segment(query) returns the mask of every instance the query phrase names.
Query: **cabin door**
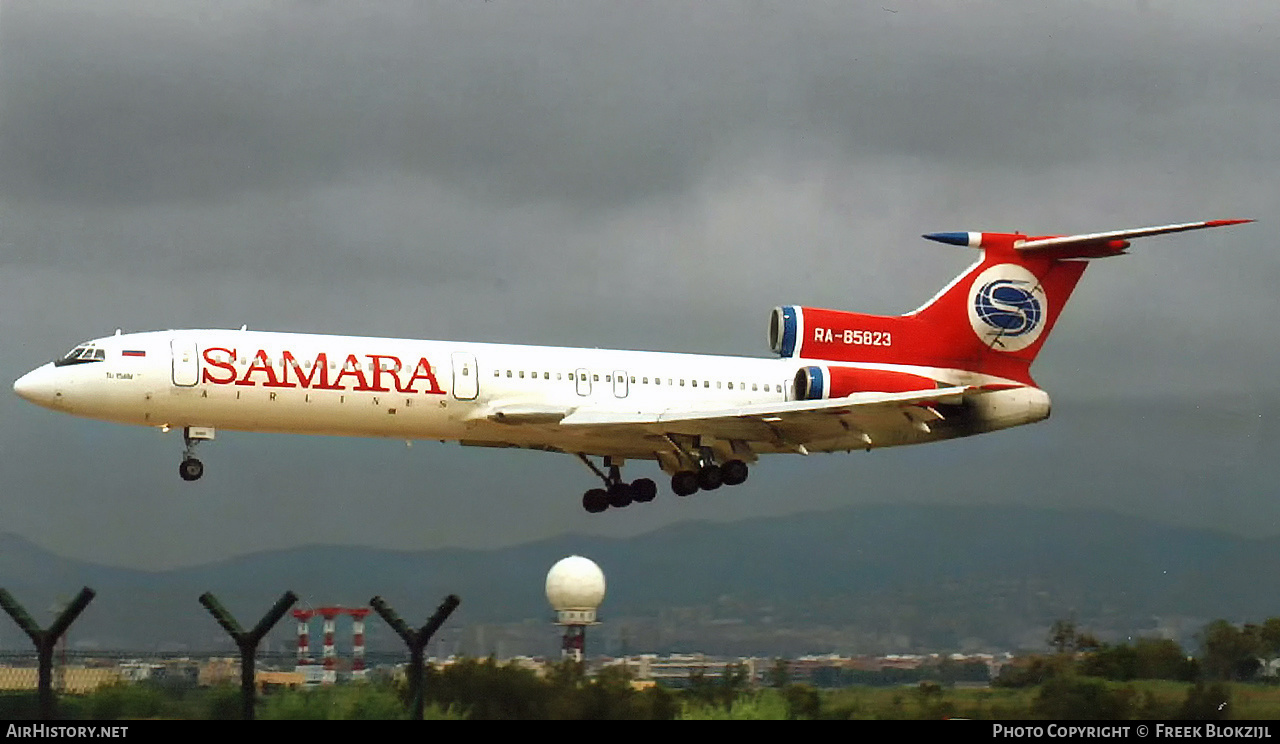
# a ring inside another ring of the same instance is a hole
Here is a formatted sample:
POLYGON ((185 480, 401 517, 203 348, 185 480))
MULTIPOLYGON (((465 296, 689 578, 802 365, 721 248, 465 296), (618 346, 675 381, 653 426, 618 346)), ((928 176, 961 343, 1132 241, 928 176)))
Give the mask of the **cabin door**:
POLYGON ((453 352, 452 357, 453 370, 452 375, 452 388, 454 397, 459 400, 474 400, 478 395, 478 372, 475 358, 473 354, 465 352, 453 352))
POLYGON ((198 381, 198 365, 197 348, 194 340, 175 338, 171 340, 172 362, 172 378, 174 386, 189 387, 196 385, 198 381))

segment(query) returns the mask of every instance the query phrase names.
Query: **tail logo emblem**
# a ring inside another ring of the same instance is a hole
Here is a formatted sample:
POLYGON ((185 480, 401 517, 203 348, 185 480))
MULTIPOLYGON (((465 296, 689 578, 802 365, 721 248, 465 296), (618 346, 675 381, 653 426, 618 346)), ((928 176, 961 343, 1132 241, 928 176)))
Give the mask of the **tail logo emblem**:
POLYGON ((969 320, 976 335, 993 350, 1009 352, 1021 350, 1033 344, 1040 337, 1047 311, 1047 298, 1038 278, 1025 268, 1014 264, 1000 264, 984 270, 974 281, 970 291, 969 320))

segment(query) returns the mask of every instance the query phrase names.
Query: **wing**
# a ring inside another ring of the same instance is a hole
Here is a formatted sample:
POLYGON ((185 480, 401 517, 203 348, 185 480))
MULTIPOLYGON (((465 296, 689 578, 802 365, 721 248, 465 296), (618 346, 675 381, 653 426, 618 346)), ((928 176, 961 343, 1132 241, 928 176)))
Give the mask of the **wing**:
MULTIPOLYGON (((861 447, 879 443, 881 437, 896 439, 901 435, 929 431, 930 423, 942 419, 936 406, 961 403, 965 397, 982 392, 982 388, 961 386, 903 393, 861 393, 835 400, 792 401, 715 410, 668 410, 660 412, 623 412, 594 409, 579 409, 561 419, 558 425, 565 430, 588 430, 601 434, 652 436, 657 435, 684 435, 767 444, 804 453, 815 444, 844 441, 847 445, 861 447)), ((847 446, 831 446, 842 450, 847 446)))

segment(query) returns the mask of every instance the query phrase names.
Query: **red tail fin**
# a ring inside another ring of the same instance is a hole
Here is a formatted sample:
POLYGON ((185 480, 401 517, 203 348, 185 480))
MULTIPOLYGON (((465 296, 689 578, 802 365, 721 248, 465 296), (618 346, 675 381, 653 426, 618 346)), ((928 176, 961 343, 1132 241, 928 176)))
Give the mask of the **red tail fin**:
POLYGON ((790 306, 775 308, 770 338, 778 354, 821 360, 956 368, 998 376, 1032 385, 1029 368, 1054 327, 1058 317, 1087 266, 1085 259, 1122 254, 1132 238, 1241 223, 1249 220, 1220 220, 1082 235, 1031 237, 1016 233, 937 233, 924 236, 936 241, 982 249, 982 257, 916 312, 894 317, 790 306))

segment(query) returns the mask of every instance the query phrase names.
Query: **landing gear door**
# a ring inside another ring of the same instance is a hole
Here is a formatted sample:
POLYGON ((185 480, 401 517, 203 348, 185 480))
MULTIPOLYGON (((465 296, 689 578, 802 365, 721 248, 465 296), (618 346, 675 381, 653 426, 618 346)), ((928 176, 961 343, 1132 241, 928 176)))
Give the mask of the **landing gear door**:
POLYGON ((175 386, 186 387, 192 387, 198 383, 198 364, 197 347, 193 340, 174 337, 171 341, 172 361, 172 381, 175 386))
POLYGON ((475 358, 473 354, 465 352, 453 352, 452 357, 453 374, 452 379, 452 388, 454 397, 459 400, 475 400, 478 395, 478 372, 475 358))

